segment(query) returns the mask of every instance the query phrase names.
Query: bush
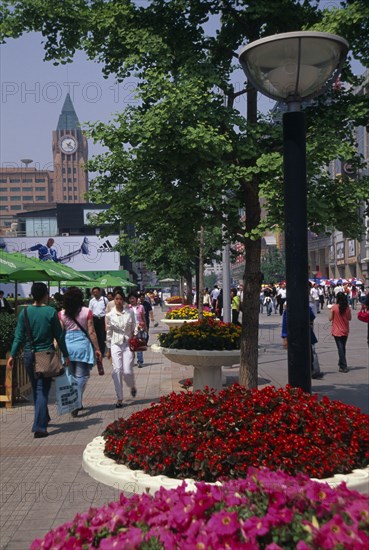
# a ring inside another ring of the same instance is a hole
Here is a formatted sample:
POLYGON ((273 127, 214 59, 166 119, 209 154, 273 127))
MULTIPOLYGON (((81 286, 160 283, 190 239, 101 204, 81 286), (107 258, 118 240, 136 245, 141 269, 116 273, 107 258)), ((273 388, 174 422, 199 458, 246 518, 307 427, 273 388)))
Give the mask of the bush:
POLYGON ((15 328, 17 323, 17 319, 15 315, 7 313, 2 313, 0 316, 0 323, 1 327, 0 334, 0 358, 6 358, 6 353, 10 351, 12 343, 14 338, 15 328))

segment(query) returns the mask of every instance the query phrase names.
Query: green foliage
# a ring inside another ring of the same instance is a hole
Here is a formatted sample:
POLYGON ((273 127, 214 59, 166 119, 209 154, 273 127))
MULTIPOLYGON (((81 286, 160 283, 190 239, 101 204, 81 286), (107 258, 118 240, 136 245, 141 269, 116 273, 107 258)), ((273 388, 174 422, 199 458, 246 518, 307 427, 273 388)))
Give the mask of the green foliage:
POLYGON ((0 334, 0 358, 5 358, 6 353, 10 351, 14 336, 17 320, 15 315, 4 312, 0 314, 0 323, 1 327, 0 334))
POLYGON ((263 283, 276 283, 280 281, 285 279, 285 255, 276 249, 271 249, 262 257, 261 262, 261 270, 263 274, 263 283))

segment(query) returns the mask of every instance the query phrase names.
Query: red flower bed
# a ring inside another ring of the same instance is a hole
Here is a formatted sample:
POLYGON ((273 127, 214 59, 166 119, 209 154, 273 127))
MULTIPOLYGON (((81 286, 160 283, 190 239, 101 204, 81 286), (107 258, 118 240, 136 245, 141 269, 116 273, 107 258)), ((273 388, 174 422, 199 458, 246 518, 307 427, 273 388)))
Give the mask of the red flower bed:
POLYGON ((160 403, 138 412, 127 419, 121 418, 108 426, 104 432, 106 456, 133 469, 140 469, 152 475, 164 474, 170 477, 214 481, 220 478, 245 478, 249 467, 266 467, 272 470, 282 470, 294 476, 298 471, 311 477, 324 478, 337 473, 346 473, 369 464, 369 415, 361 413, 359 409, 324 397, 320 400, 297 389, 289 387, 278 389, 269 386, 261 390, 248 390, 241 386, 235 385, 218 393, 207 391, 173 393, 160 399, 160 403))

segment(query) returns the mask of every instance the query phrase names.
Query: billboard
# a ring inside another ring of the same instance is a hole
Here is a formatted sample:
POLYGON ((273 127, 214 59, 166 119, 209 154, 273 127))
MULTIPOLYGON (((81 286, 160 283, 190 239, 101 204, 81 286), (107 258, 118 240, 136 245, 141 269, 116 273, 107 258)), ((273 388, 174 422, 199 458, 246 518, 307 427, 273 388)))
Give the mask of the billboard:
POLYGON ((118 241, 118 235, 114 235, 105 237, 76 235, 76 236, 31 237, 5 237, 1 240, 0 247, 5 249, 8 252, 20 252, 30 257, 35 257, 41 260, 52 260, 69 266, 79 271, 102 271, 119 270, 120 264, 120 254, 114 248, 118 241))

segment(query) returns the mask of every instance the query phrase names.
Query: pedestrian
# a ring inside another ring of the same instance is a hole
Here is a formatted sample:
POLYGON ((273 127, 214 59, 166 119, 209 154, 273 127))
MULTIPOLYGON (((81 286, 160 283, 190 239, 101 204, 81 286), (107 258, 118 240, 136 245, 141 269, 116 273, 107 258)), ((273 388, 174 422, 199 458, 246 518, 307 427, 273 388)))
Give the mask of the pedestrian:
POLYGON ((216 315, 216 304, 218 296, 220 291, 218 285, 214 285, 213 289, 210 294, 211 304, 212 310, 216 315))
POLYGON ((139 302, 144 307, 145 313, 145 318, 147 330, 147 334, 146 345, 148 342, 149 338, 149 334, 150 322, 155 326, 159 325, 157 324, 159 323, 155 323, 153 308, 149 297, 146 297, 145 293, 141 291, 140 295, 139 302))
POLYGON ((215 311, 218 318, 222 321, 223 321, 223 289, 220 289, 216 301, 215 311))
POLYGON ((211 308, 211 300, 209 290, 208 288, 205 288, 203 292, 203 306, 209 308, 211 308))
MULTIPOLYGON (((315 349, 315 345, 318 341, 314 332, 314 325, 315 315, 313 309, 313 307, 309 305, 310 331, 310 340, 311 376, 314 379, 321 379, 324 377, 324 373, 320 371, 318 359, 315 366, 314 360, 314 356, 316 355, 315 349)), ((285 308, 283 313, 282 322, 282 332, 283 346, 286 350, 288 345, 287 334, 287 309, 285 308)))
POLYGON ((284 304, 286 301, 286 285, 285 283, 281 283, 280 287, 277 293, 277 298, 279 310, 279 314, 282 315, 283 313, 284 308, 284 304))
POLYGON ((136 397, 137 391, 135 385, 135 380, 133 370, 134 354, 129 347, 129 340, 133 337, 136 323, 133 310, 126 301, 123 292, 118 290, 114 294, 114 299, 115 307, 106 315, 107 345, 107 357, 112 359, 112 375, 117 399, 116 408, 123 408, 123 379, 130 389, 132 397, 136 397))
POLYGON ((125 295, 122 286, 117 286, 113 288, 113 293, 112 291, 113 297, 113 299, 109 301, 106 307, 105 314, 106 316, 115 306, 114 297, 115 293, 119 291, 123 297, 125 302, 126 300, 125 295))
POLYGON ((50 418, 48 411, 48 399, 52 379, 34 375, 34 357, 33 352, 54 350, 54 340, 56 340, 65 360, 65 364, 69 366, 69 356, 62 328, 55 308, 47 305, 48 299, 48 288, 43 282, 36 282, 32 285, 31 292, 34 301, 32 305, 27 307, 27 313, 32 339, 32 349, 27 333, 25 320, 24 309, 20 312, 12 346, 7 364, 7 368, 13 369, 14 365, 14 359, 24 342, 24 366, 32 386, 34 406, 34 419, 32 429, 35 438, 43 438, 48 436, 47 428, 50 418))
MULTIPOLYGON (((76 287, 70 287, 63 296, 63 309, 59 313, 59 318, 62 326, 65 332, 65 338, 70 360, 69 372, 77 379, 82 398, 84 393, 90 373, 97 359, 102 360, 102 356, 100 350, 96 333, 94 328, 93 317, 91 310, 83 305, 83 291, 76 287)), ((77 417, 79 411, 83 410, 83 404, 81 407, 72 411, 72 416, 77 417)))
MULTIPOLYGON (((145 311, 144 306, 138 303, 138 296, 136 292, 131 292, 128 297, 130 306, 134 314, 135 320, 135 332, 141 330, 147 333, 147 327, 145 315, 145 311)), ((137 351, 137 362, 138 368, 142 368, 144 362, 143 355, 143 351, 137 351)))
POLYGON ((240 325, 239 321, 240 303, 240 298, 237 293, 237 289, 233 288, 231 290, 231 305, 232 323, 238 325, 240 325))
POLYGON ((104 296, 102 296, 100 287, 93 287, 92 290, 93 297, 89 303, 89 308, 92 312, 93 318, 93 322, 98 341, 100 352, 101 350, 102 357, 104 357, 106 344, 105 343, 106 338, 105 319, 106 311, 106 307, 108 303, 108 299, 104 296))
POLYGON ((349 332, 349 322, 351 319, 351 309, 348 304, 347 296, 345 292, 339 292, 336 296, 336 303, 331 308, 329 312, 329 320, 332 321, 332 334, 334 337, 338 351, 339 359, 339 372, 346 373, 349 371, 346 359, 346 344, 349 332))
POLYGON ((12 307, 10 305, 8 301, 4 296, 4 291, 0 290, 0 313, 10 313, 10 314, 14 313, 14 311, 12 307))
MULTIPOLYGON (((369 310, 369 292, 368 292, 365 297, 362 303, 362 307, 363 305, 366 306, 369 310)), ((369 324, 368 322, 367 329, 367 338, 368 348, 369 346, 369 324)))

